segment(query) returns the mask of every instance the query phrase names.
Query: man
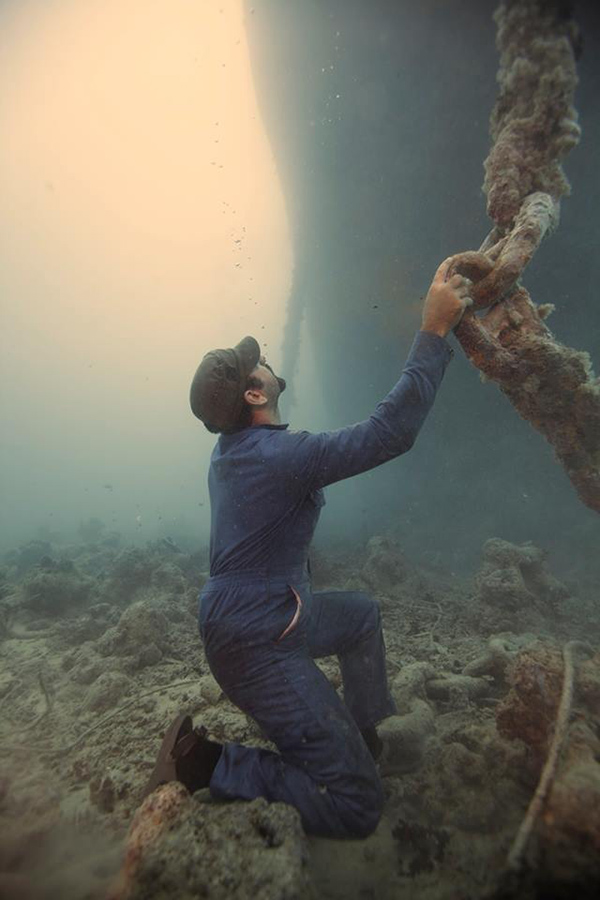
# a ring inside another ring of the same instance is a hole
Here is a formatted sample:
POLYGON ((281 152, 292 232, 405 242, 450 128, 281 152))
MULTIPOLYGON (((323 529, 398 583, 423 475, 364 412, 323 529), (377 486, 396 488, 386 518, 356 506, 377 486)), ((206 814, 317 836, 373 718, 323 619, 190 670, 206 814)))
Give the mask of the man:
POLYGON ((430 409, 452 352, 445 339, 470 304, 468 280, 451 273, 451 257, 439 267, 425 300, 422 323, 399 381, 368 420, 336 431, 322 433, 290 432, 280 420, 278 399, 286 384, 267 364, 254 338, 247 337, 234 348, 207 353, 194 376, 190 394, 191 409, 219 439, 212 455, 209 473, 211 516, 210 577, 201 591, 199 626, 209 667, 228 698, 256 721, 278 752, 231 743, 222 745, 207 740, 205 729, 193 729, 190 716, 179 716, 166 734, 147 792, 162 782, 176 777, 192 791, 209 785, 213 797, 284 801, 298 808, 306 832, 339 837, 364 837, 376 828, 383 806, 382 787, 375 761, 382 749, 375 725, 396 711, 387 684, 379 606, 361 592, 312 593, 307 551, 324 501, 324 486, 376 467, 410 449, 430 409), (313 659, 337 653, 343 678, 343 702, 313 659))

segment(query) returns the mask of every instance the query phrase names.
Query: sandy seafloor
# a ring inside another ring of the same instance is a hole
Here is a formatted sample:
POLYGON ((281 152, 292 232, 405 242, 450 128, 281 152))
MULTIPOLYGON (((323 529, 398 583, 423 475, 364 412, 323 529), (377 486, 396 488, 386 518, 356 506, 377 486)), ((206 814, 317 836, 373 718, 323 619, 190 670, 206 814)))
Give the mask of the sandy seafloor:
MULTIPOLYGON (((480 568, 460 574, 433 563, 414 565, 390 536, 372 539, 366 547, 333 547, 313 554, 314 589, 362 588, 376 597, 382 607, 390 680, 401 716, 382 728, 388 745, 382 771, 387 800, 383 819, 374 835, 356 842, 308 838, 308 888, 297 894, 270 886, 268 897, 397 898, 432 900, 493 896, 510 847, 536 785, 552 734, 562 679, 561 647, 570 639, 587 642, 580 650, 572 726, 558 767, 557 786, 527 848, 533 874, 521 896, 593 895, 600 853, 600 563, 591 558, 589 569, 558 573, 536 548, 493 541, 483 548, 480 568), (538 875, 547 886, 536 889, 538 875)), ((228 702, 209 672, 197 633, 196 616, 199 589, 207 575, 207 552, 187 553, 166 539, 135 548, 93 524, 85 540, 70 544, 36 540, 18 546, 2 560, 0 590, 0 898, 104 898, 121 863, 125 836, 166 726, 179 710, 189 711, 217 739, 264 744, 257 726, 228 702)), ((337 688, 341 687, 337 659, 318 662, 337 688)), ((246 896, 242 888, 231 884, 227 896, 246 896)))

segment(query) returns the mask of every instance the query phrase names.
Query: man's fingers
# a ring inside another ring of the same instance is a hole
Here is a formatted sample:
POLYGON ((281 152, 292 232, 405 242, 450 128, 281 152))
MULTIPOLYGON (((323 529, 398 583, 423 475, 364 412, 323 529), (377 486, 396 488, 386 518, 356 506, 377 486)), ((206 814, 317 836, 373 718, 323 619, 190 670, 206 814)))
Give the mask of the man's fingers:
POLYGON ((449 286, 453 288, 457 288, 461 287, 466 284, 466 279, 460 274, 456 273, 450 278, 448 282, 449 286))

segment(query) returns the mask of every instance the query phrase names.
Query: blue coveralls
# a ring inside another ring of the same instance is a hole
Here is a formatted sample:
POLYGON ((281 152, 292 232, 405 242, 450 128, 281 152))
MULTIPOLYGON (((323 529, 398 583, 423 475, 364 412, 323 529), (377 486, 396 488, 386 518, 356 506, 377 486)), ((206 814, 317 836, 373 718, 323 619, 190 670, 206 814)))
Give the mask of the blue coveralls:
POLYGON ((387 684, 379 607, 361 592, 312 592, 308 567, 308 550, 324 501, 323 487, 373 468, 409 450, 430 410, 452 352, 445 340, 428 332, 418 332, 400 380, 366 421, 327 433, 291 432, 286 425, 257 425, 220 437, 211 457, 209 484, 211 504, 210 576, 200 593, 200 631, 209 667, 228 698, 255 721, 279 752, 226 742, 209 784, 212 796, 224 799, 265 797, 268 801, 285 801, 298 809, 307 833, 340 837, 367 836, 379 822, 383 803, 382 787, 376 766, 360 732, 396 711, 387 684), (313 659, 334 654, 339 656, 344 692, 343 702, 313 659))

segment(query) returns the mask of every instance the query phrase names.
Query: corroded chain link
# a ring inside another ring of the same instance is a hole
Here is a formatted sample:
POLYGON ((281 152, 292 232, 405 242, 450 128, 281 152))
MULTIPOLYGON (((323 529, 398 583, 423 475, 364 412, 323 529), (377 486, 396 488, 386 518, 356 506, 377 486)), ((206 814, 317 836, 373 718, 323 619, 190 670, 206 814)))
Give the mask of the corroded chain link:
POLYGON ((557 0, 506 0, 496 11, 500 60, 498 79, 500 91, 489 123, 493 144, 485 164, 485 191, 488 197, 487 210, 495 225, 478 252, 463 253, 454 258, 453 270, 471 279, 473 304, 454 331, 469 360, 488 378, 495 381, 521 415, 548 439, 584 504, 600 513, 600 381, 595 378, 588 354, 561 345, 544 324, 553 304, 535 305, 519 280, 544 237, 558 227, 560 198, 571 191, 560 162, 581 138, 573 99, 577 78, 575 60, 580 48, 579 30, 570 17, 569 5, 557 0))

